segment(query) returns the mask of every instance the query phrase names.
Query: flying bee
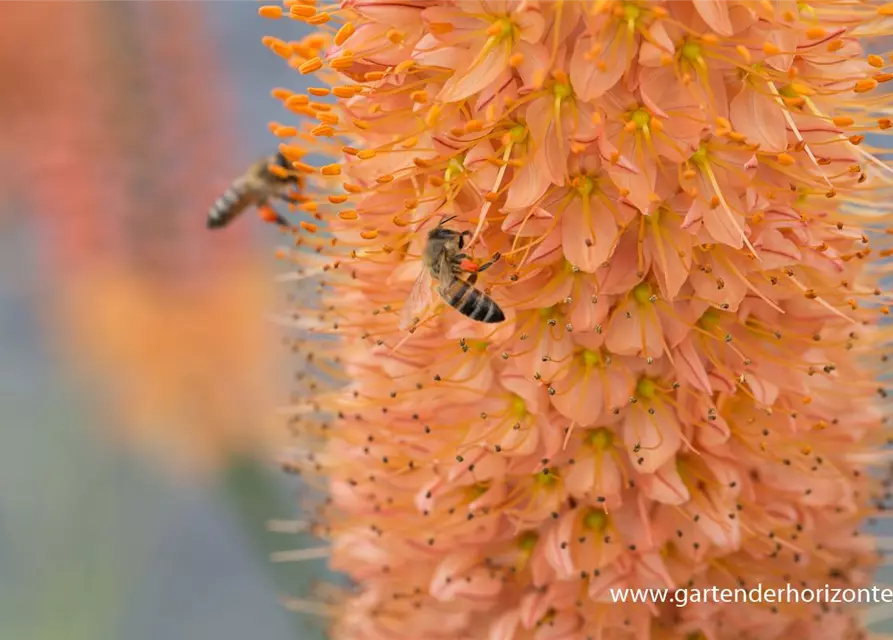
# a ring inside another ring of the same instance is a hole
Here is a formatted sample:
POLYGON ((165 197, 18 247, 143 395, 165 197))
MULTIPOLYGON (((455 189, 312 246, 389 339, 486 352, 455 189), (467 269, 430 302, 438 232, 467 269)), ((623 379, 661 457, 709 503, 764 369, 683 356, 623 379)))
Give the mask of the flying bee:
MULTIPOLYGON (((276 199, 294 204, 299 200, 288 193, 290 187, 300 192, 303 180, 292 172, 289 161, 280 153, 276 154, 253 163, 244 174, 234 180, 230 186, 215 202, 208 212, 207 225, 208 229, 218 229, 227 225, 250 206, 265 207, 270 199, 276 199), (269 165, 278 166, 290 173, 284 177, 272 173, 269 165)), ((273 221, 282 226, 290 226, 288 222, 277 213, 273 221)))
POLYGON ((469 263, 468 256, 463 251, 466 236, 472 235, 469 231, 458 232, 444 227, 445 223, 456 217, 452 216, 443 220, 429 233, 422 258, 423 267, 403 308, 400 324, 402 330, 410 329, 417 322, 418 314, 432 303, 432 281, 437 280, 437 291, 442 299, 459 312, 473 320, 486 323, 498 323, 505 319, 504 312, 494 300, 475 287, 479 273, 493 265, 501 257, 497 251, 489 261, 477 266, 469 263))

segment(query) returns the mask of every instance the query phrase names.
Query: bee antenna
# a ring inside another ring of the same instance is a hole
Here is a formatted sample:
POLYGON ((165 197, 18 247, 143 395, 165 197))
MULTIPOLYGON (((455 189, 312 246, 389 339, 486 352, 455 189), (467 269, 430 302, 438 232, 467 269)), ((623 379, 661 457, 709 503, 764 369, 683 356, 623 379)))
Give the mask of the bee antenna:
POLYGON ((456 215, 446 217, 442 218, 438 226, 442 226, 448 222, 458 217, 456 215))

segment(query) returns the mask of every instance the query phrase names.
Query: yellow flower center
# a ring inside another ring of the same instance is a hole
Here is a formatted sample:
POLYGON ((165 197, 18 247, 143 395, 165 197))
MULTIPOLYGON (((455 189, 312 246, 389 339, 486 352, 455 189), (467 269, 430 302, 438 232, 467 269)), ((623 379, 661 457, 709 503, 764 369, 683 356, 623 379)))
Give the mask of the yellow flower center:
POLYGON ((600 533, 606 529, 608 524, 608 517, 602 510, 592 509, 583 517, 583 524, 585 528, 600 533))
POLYGON ((447 168, 444 175, 444 179, 446 182, 450 182, 465 171, 463 160, 458 157, 451 157, 448 162, 447 168))
POLYGON ((641 283, 632 290, 633 297, 638 304, 643 305, 649 301, 651 294, 650 286, 646 283, 641 283))
POLYGON ((698 319, 698 325, 705 330, 709 331, 715 328, 719 323, 721 319, 720 313, 713 309, 709 309, 698 319))
POLYGON ((558 476, 557 469, 553 468, 548 468, 541 472, 534 475, 534 481, 537 486, 544 488, 551 488, 558 482, 558 476))
POLYGON ((577 190, 584 198, 589 196, 595 188, 595 181, 591 177, 583 175, 585 176, 578 176, 575 180, 575 186, 577 190))
POLYGON ((594 430, 589 433, 587 439, 588 444, 594 448, 598 452, 604 452, 612 446, 614 437, 613 433, 608 429, 603 427, 594 430))
POLYGON ((468 502, 472 502, 477 499, 483 495, 488 491, 489 487, 484 484, 476 484, 471 486, 466 489, 466 494, 468 502))
POLYGON ((560 83, 560 82, 553 85, 552 90, 555 97, 561 100, 571 97, 572 93, 572 89, 570 85, 566 83, 560 83))
POLYGON ((523 551, 528 553, 532 551, 539 539, 539 535, 533 531, 527 531, 518 536, 517 543, 518 547, 523 551))
POLYGON ((646 109, 640 108, 632 113, 631 117, 631 121, 635 124, 638 129, 644 129, 650 124, 651 116, 646 109))
POLYGON ((595 351, 585 350, 582 353, 582 357, 584 365, 588 370, 595 366, 601 363, 601 357, 599 353, 595 351))
POLYGON ((815 18, 816 14, 815 10, 809 3, 805 2, 798 2, 797 5, 799 13, 805 14, 811 18, 815 18))
POLYGON ((526 139, 527 135, 527 130, 526 126, 518 124, 511 128, 510 133, 510 137, 513 143, 520 144, 526 139))
POLYGON ((492 23, 489 31, 499 42, 513 36, 514 32, 514 25, 508 17, 498 19, 492 23))
POLYGON ((700 166, 706 163, 708 158, 708 151, 707 147, 705 143, 701 143, 698 149, 691 157, 691 162, 699 166, 700 166))
POLYGON ((628 24, 633 25, 641 16, 641 8, 634 4, 627 3, 623 7, 623 11, 624 19, 628 24))
POLYGON ((525 400, 519 396, 515 395, 510 402, 510 410, 512 414, 518 417, 523 417, 527 415, 527 409, 525 400))
POLYGON ((656 396, 657 387, 655 383, 647 378, 642 378, 637 382, 636 389, 636 396, 647 399, 652 399, 656 396))
POLYGON ((691 62, 696 62, 702 58, 702 48, 700 43, 693 41, 686 41, 681 48, 681 54, 683 58, 691 62))

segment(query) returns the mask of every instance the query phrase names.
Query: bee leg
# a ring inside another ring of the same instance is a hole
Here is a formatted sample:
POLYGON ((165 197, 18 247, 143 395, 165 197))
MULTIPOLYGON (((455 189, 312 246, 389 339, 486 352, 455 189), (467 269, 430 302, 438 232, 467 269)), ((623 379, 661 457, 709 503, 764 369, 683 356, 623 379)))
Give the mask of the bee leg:
POLYGON ((466 230, 466 231, 461 232, 459 235, 459 247, 460 249, 464 248, 465 244, 465 237, 468 236, 473 236, 472 232, 466 230))
POLYGON ((289 228, 292 226, 284 217, 273 209, 269 204, 267 200, 258 203, 258 211, 262 219, 266 222, 289 228))
POLYGON ((490 267, 500 259, 501 255, 499 252, 495 252, 490 260, 482 264, 478 267, 477 272, 484 271, 490 267))

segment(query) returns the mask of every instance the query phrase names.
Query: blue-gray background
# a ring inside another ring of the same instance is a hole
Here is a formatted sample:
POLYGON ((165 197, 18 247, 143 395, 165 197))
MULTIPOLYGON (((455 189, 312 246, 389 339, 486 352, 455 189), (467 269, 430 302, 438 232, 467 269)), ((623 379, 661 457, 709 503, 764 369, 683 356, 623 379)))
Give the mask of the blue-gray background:
MULTIPOLYGON (((277 640, 319 637, 318 622, 289 613, 277 603, 280 593, 306 593, 315 578, 324 577, 322 561, 272 567, 266 560, 268 552, 313 544, 300 536, 265 533, 265 520, 295 516, 299 489, 276 470, 250 460, 234 463, 220 474, 194 481, 170 474, 151 458, 110 444, 103 435, 116 425, 96 425, 103 415, 55 350, 49 348, 41 317, 42 300, 64 284, 64 273, 47 274, 39 256, 45 213, 20 209, 20 200, 0 199, 0 433, 0 640, 243 640, 250 637, 277 640)), ((230 108, 238 127, 238 164, 268 152, 272 141, 265 123, 284 116, 280 105, 268 95, 273 86, 301 87, 301 78, 259 42, 267 33, 296 38, 297 23, 273 23, 258 18, 254 2, 208 2, 202 3, 208 33, 223 56, 219 63, 239 89, 230 108)), ((254 238, 258 257, 270 255, 274 239, 251 218, 239 221, 254 238)), ((204 211, 196 211, 196 233, 202 233, 204 211)))

